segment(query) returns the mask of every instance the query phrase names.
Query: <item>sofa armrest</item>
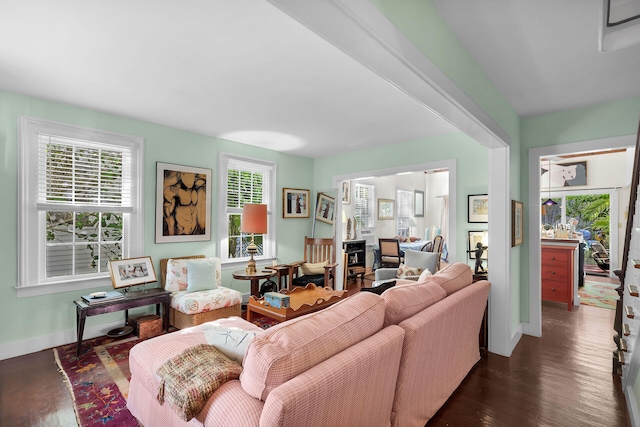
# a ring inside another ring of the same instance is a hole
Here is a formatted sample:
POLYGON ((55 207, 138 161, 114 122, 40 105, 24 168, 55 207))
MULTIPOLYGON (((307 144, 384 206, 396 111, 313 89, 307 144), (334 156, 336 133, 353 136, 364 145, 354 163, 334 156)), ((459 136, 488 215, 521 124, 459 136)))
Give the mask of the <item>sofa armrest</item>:
POLYGON ((375 280, 377 281, 382 280, 395 279, 397 276, 397 268, 380 268, 375 270, 375 280))

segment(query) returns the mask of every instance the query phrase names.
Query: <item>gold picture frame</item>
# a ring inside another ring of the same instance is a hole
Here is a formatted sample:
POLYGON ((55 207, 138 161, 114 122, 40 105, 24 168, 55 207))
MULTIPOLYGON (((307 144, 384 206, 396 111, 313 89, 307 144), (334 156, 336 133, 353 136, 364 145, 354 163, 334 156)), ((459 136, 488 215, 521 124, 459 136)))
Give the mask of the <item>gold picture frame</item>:
POLYGON ((309 211, 309 204, 310 190, 305 189, 283 188, 283 218, 307 218, 310 216, 309 211))
POLYGON ((378 199, 378 220, 395 220, 395 200, 391 199, 378 199))
POLYGON ((512 247, 514 247, 523 244, 524 228, 524 207, 523 202, 512 200, 512 247))

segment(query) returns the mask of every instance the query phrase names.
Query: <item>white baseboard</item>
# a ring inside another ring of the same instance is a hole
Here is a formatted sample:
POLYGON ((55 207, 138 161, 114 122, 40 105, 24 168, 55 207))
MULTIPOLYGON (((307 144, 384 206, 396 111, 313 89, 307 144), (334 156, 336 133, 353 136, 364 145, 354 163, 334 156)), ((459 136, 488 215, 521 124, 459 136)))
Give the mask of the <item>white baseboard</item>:
MULTIPOLYGON (((0 360, 3 360, 48 349, 62 345, 76 342, 76 331, 74 329, 48 335, 2 344, 0 346, 0 360)), ((122 326, 122 320, 85 328, 83 336, 84 340, 104 335, 111 329, 122 326)))

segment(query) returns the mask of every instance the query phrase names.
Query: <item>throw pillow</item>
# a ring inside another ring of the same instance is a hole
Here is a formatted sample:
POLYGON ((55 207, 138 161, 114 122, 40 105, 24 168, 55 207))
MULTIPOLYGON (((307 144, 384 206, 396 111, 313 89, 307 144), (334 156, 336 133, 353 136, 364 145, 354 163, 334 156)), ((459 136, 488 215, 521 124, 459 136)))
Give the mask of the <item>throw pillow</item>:
POLYGON ((195 417, 202 409, 212 394, 225 382, 239 378, 243 367, 236 362, 231 360, 212 346, 203 344, 188 348, 177 356, 163 363, 156 372, 161 379, 158 391, 157 400, 161 405, 166 400, 181 419, 188 421, 195 417))
POLYGON ((325 269, 323 268, 328 264, 328 260, 323 262, 315 263, 303 263, 300 267, 302 275, 311 275, 324 274, 325 269))
POLYGON ((402 263, 398 266, 397 273, 397 278, 404 278, 414 276, 420 276, 423 270, 422 268, 412 267, 406 265, 402 263))
POLYGON ((186 259, 169 259, 167 262, 167 270, 165 282, 165 290, 172 292, 185 291, 188 285, 187 278, 186 259))
POLYGON ((423 282, 427 280, 428 277, 432 275, 431 271, 428 269, 424 269, 422 273, 420 275, 417 281, 419 282, 423 282))
POLYGON ((187 273, 187 292, 193 292, 205 290, 209 290, 217 288, 216 279, 216 264, 214 258, 209 258, 207 259, 194 259, 186 260, 185 265, 187 273))
POLYGON ((208 344, 212 345, 222 353, 231 359, 237 362, 242 363, 245 354, 249 345, 259 332, 245 330, 238 327, 227 327, 221 326, 211 323, 205 323, 202 327, 204 334, 208 344))

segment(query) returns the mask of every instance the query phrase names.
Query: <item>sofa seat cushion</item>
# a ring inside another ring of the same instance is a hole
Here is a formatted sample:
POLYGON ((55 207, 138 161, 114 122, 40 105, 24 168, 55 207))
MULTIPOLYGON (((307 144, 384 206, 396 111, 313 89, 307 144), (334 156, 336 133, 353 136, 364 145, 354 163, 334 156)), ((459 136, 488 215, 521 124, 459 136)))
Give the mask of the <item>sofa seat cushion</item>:
MULTIPOLYGON (((173 358, 190 348, 198 345, 207 343, 203 330, 204 324, 171 333, 158 336, 137 344, 131 349, 129 359, 130 372, 151 396, 157 396, 160 379, 155 372, 168 360, 173 358)), ((220 319, 210 323, 226 327, 235 327, 246 330, 261 333, 263 329, 235 315, 224 319, 220 319)))
POLYGON ((446 292, 448 296, 470 285, 473 281, 473 274, 470 267, 466 263, 457 262, 449 265, 428 278, 428 282, 436 283, 442 287, 446 292))
POLYGON ((171 307, 185 314, 195 314, 214 310, 240 304, 242 300, 242 294, 238 291, 223 287, 219 287, 215 289, 194 292, 182 291, 173 293, 171 300, 171 307))
POLYGON ((384 292, 381 296, 385 303, 385 315, 384 326, 395 325, 443 299, 446 297, 446 291, 441 287, 436 284, 428 282, 419 283, 413 282, 412 284, 398 285, 384 292))
POLYGON ((368 292, 362 292, 347 298, 323 310, 290 320, 265 330, 263 334, 256 336, 249 346, 243 362, 244 369, 240 377, 241 384, 244 390, 253 397, 265 401, 271 391, 294 377, 358 342, 369 337, 381 329, 384 318, 384 302, 379 296, 368 292))

